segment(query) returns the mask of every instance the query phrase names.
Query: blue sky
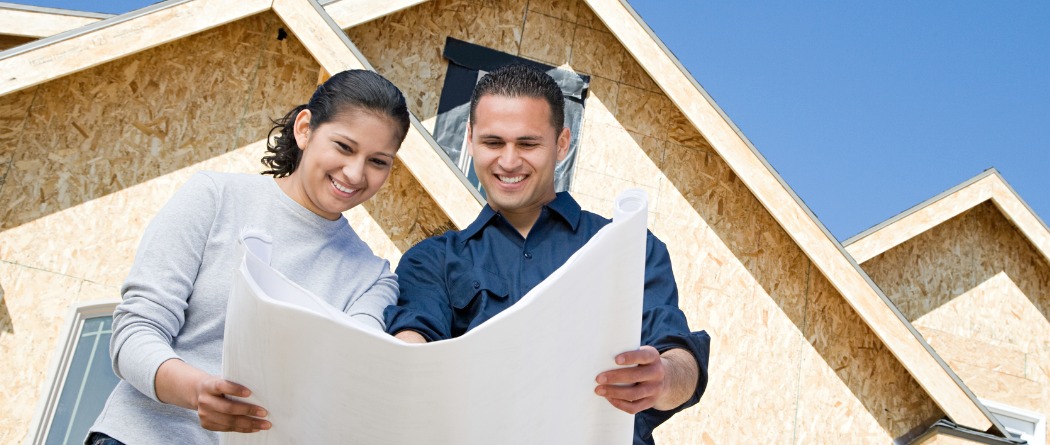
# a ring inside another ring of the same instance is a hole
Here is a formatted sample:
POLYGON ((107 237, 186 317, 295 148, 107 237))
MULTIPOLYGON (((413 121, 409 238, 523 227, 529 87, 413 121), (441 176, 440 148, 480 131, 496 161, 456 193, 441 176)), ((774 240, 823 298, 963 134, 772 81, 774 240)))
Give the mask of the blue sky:
MULTIPOLYGON (((1050 216, 1050 143, 1042 133, 1050 128, 1050 1, 995 2, 971 0, 848 2, 823 0, 804 2, 633 0, 631 5, 835 236, 844 240, 991 167, 995 167, 1045 222, 1050 216)), ((116 14, 153 3, 139 0, 106 1, 30 0, 16 2, 116 14)))

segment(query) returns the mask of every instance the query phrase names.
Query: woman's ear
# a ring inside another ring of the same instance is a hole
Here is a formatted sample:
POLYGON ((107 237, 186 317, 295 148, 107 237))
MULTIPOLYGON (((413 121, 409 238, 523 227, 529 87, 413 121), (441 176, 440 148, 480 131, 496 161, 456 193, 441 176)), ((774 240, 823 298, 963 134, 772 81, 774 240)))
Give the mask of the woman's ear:
POLYGON ((293 126, 293 132, 297 145, 301 150, 306 148, 310 135, 310 125, 311 113, 309 109, 304 109, 297 114, 293 126))

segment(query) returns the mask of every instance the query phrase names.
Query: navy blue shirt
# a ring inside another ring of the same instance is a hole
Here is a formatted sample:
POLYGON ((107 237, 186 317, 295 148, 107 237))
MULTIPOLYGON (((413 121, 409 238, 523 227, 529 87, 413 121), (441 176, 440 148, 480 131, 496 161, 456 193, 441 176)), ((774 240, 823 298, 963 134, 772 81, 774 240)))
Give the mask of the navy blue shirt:
MULTIPOLYGON (((467 228, 458 232, 452 231, 420 242, 405 253, 396 269, 400 290, 398 305, 386 308, 385 315, 388 331, 392 334, 405 330, 417 331, 430 342, 458 337, 514 304, 562 265, 610 220, 583 210, 567 192, 560 192, 543 210, 526 238, 487 204, 477 219, 467 228)), ((674 410, 664 411, 649 409, 635 416, 635 444, 653 444, 652 430, 680 410, 696 404, 706 388, 710 339, 705 332, 690 333, 684 313, 678 308, 678 294, 666 245, 649 232, 647 240, 641 344, 652 346, 662 352, 676 347, 688 351, 696 358, 700 372, 696 391, 690 400, 674 410)))

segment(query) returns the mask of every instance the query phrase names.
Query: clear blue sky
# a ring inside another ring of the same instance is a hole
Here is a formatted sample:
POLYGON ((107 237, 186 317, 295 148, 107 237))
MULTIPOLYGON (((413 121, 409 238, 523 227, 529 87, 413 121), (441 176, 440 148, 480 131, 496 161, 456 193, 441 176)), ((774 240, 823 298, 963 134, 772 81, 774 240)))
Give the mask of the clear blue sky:
MULTIPOLYGON (((835 236, 843 240, 994 166, 1045 222, 1050 215, 1050 144, 1040 131, 1050 131, 1050 0, 1006 1, 949 0, 856 2, 826 1, 791 2, 631 0, 632 6, 835 236)), ((15 0, 42 6, 119 13, 153 3, 140 0, 103 1, 15 0)))

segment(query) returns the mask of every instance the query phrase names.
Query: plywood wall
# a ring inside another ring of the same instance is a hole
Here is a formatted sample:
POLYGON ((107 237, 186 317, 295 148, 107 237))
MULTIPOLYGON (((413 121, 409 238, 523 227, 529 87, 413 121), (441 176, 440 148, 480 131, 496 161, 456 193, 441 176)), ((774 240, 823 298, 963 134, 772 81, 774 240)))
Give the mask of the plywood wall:
POLYGON ((979 397, 1050 415, 1050 265, 989 200, 874 258, 861 265, 917 327, 954 370, 979 397))
POLYGON ((446 35, 551 65, 563 66, 592 76, 572 193, 583 207, 609 217, 614 196, 626 187, 642 188, 650 195, 650 228, 669 245, 682 302, 693 329, 707 329, 713 337, 711 383, 702 404, 680 414, 657 432, 659 443, 888 443, 943 415, 919 386, 855 314, 717 154, 583 2, 555 0, 478 2, 434 1, 349 29, 347 34, 375 67, 405 90, 414 113, 432 123, 448 63, 441 56, 446 35))
MULTIPOLYGON (((131 265, 137 242, 150 218, 191 174, 200 170, 255 173, 262 171, 261 158, 270 120, 306 101, 317 83, 318 65, 291 33, 279 41, 278 30, 284 25, 268 12, 0 98, 0 285, 5 291, 0 318, 0 407, 0 443, 21 443, 45 386, 58 336, 67 322, 70 307, 88 301, 119 300, 119 286, 131 265)), ((404 248, 451 224, 406 169, 396 166, 390 180, 368 205, 346 213, 352 225, 377 253, 396 262, 404 248)))

